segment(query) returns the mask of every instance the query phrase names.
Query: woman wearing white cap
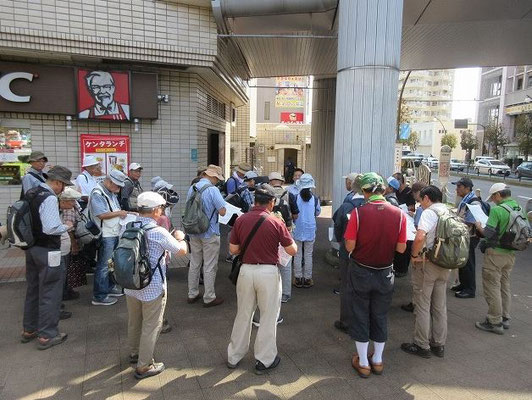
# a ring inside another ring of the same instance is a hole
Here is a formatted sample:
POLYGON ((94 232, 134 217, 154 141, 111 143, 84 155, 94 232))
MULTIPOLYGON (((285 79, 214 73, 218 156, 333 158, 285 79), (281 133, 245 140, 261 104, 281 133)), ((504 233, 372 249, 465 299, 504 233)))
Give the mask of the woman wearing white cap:
POLYGON ((167 297, 166 270, 166 260, 164 256, 166 252, 182 255, 187 254, 187 246, 184 240, 184 233, 178 230, 172 235, 164 228, 156 226, 156 221, 163 214, 166 201, 162 196, 154 192, 143 192, 138 197, 137 202, 139 214, 136 220, 145 226, 149 224, 155 226, 146 232, 148 245, 148 256, 151 268, 155 270, 150 284, 142 290, 123 289, 126 295, 128 311, 128 342, 131 350, 130 357, 130 363, 136 363, 135 378, 142 379, 157 375, 165 369, 164 364, 155 362, 153 358, 154 349, 163 323, 163 318, 167 297))
POLYGON ((313 177, 309 174, 305 172, 296 183, 296 185, 300 192, 296 199, 296 203, 299 213, 293 233, 298 249, 293 261, 294 267, 294 286, 308 288, 313 287, 312 270, 313 265, 312 261, 314 241, 316 236, 316 217, 320 214, 321 210, 318 198, 312 193, 311 189, 315 188, 315 183, 313 177), (304 268, 303 265, 303 258, 304 260, 304 268))

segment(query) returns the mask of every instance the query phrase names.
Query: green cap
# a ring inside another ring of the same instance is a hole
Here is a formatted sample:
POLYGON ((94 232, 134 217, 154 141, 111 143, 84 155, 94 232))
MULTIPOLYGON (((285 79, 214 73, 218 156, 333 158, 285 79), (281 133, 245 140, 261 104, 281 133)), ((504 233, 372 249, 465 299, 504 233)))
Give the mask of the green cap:
POLYGON ((378 174, 373 172, 369 172, 358 176, 355 182, 362 190, 372 190, 377 187, 385 187, 384 179, 378 174))

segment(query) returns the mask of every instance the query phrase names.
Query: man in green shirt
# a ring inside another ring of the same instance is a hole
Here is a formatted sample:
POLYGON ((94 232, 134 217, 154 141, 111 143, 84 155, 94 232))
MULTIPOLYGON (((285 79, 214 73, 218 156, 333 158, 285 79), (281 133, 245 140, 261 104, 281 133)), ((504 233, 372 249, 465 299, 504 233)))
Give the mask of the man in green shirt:
POLYGON ((500 244, 500 238, 506 231, 510 218, 510 213, 504 208, 500 206, 504 204, 517 211, 522 210, 516 201, 511 198, 511 190, 505 183, 496 183, 490 188, 488 201, 492 201, 496 205, 491 208, 486 225, 483 229, 479 222, 475 223, 478 231, 485 239, 481 241, 479 247, 485 255, 482 274, 484 295, 489 308, 485 322, 476 322, 475 325, 478 329, 502 335, 505 329, 510 329, 510 307, 511 303, 510 280, 510 275, 515 262, 514 250, 502 248, 500 244))

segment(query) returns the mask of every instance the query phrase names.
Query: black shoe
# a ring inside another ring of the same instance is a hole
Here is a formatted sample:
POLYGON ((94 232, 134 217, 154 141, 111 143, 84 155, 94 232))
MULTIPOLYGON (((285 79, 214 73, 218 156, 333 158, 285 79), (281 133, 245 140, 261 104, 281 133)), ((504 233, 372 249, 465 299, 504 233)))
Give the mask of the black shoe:
POLYGON ((455 293, 455 297, 462 299, 475 298, 475 295, 464 291, 463 290, 459 292, 457 292, 455 293))
POLYGON ((410 302, 410 303, 402 305, 401 304, 401 309, 407 312, 414 312, 414 306, 412 302, 410 302))
POLYGON ((165 334, 170 332, 172 331, 172 327, 169 323, 167 319, 163 320, 163 324, 161 330, 161 334, 165 334))
POLYGON ((407 353, 419 356, 423 358, 431 358, 431 351, 428 349, 424 349, 414 343, 404 343, 401 345, 401 349, 407 353))
POLYGON ((431 344, 430 349, 430 351, 436 356, 442 358, 444 357, 444 346, 432 346, 431 344))
POLYGON ((58 319, 63 320, 68 319, 72 317, 72 312, 62 310, 61 312, 60 310, 60 318, 58 319))
POLYGON ((504 329, 509 329, 510 327, 510 319, 505 317, 503 317, 502 320, 502 324, 504 329))
POLYGON ((340 295, 340 290, 336 288, 333 289, 333 294, 338 295, 340 295))
POLYGON ((407 272, 395 272, 395 274, 394 274, 396 278, 401 278, 407 276, 407 272))
POLYGON ((457 285, 455 285, 450 288, 451 291, 458 292, 462 290, 464 288, 459 284, 457 285))
POLYGON ((348 332, 348 327, 346 324, 339 320, 338 320, 334 322, 334 327, 339 330, 347 334, 348 332))
POLYGON ((314 284, 313 279, 304 279, 303 283, 303 287, 306 288, 310 288, 314 286, 314 284))
POLYGON ((491 324, 487 319, 483 322, 476 322, 475 324, 476 328, 477 328, 484 331, 491 332, 496 334, 503 335, 504 331, 503 324, 491 324))
POLYGON ((278 356, 276 356, 272 364, 268 367, 264 366, 264 364, 256 359, 255 372, 257 375, 261 375, 268 371, 273 369, 277 367, 282 359, 278 356))
POLYGON ((63 294, 63 301, 66 301, 78 299, 80 297, 80 293, 71 289, 70 289, 63 294))

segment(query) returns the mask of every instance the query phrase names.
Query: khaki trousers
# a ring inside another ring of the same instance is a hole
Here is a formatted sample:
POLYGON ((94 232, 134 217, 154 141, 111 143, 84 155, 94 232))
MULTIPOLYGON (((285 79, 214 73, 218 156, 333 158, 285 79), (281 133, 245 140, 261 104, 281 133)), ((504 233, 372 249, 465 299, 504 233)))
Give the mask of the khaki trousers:
POLYGON ((413 290, 412 301, 415 307, 416 297, 420 297, 415 295, 417 291, 418 295, 422 290, 424 276, 423 272, 423 268, 420 266, 414 266, 414 264, 410 263, 412 290, 413 290))
POLYGON ((252 320, 257 304, 260 311, 260 324, 255 341, 254 350, 255 359, 260 361, 267 367, 271 365, 277 355, 276 337, 277 321, 280 309, 281 299, 281 288, 279 268, 275 265, 260 265, 242 264, 236 288, 237 296, 237 311, 228 348, 228 362, 235 365, 245 356, 249 349, 252 325, 252 320))
POLYGON ((446 286, 450 271, 425 260, 424 264, 416 263, 412 268, 421 270, 414 272, 422 285, 413 287, 415 312, 414 343, 425 349, 429 349, 430 345, 441 346, 445 345, 447 332, 446 286), (419 271, 420 276, 416 275, 419 271))
POLYGON ((215 281, 218 268, 218 261, 220 249, 220 236, 214 235, 207 239, 194 235, 190 237, 190 246, 191 250, 190 265, 188 276, 188 298, 195 298, 199 293, 199 282, 201 267, 203 261, 204 287, 204 294, 203 299, 204 303, 210 303, 216 298, 215 289, 215 281))
POLYGON ((484 296, 488 305, 488 313, 487 317, 490 323, 495 324, 500 324, 503 318, 510 318, 511 297, 510 284, 510 274, 515 263, 515 254, 500 253, 490 247, 485 252, 484 264, 482 272, 484 296))
POLYGON ((157 298, 148 302, 141 301, 131 296, 126 296, 128 312, 128 343, 130 348, 131 354, 138 354, 138 359, 137 368, 141 368, 153 363, 153 357, 154 349, 162 327, 163 321, 163 317, 166 304, 166 295, 164 292, 157 298))

